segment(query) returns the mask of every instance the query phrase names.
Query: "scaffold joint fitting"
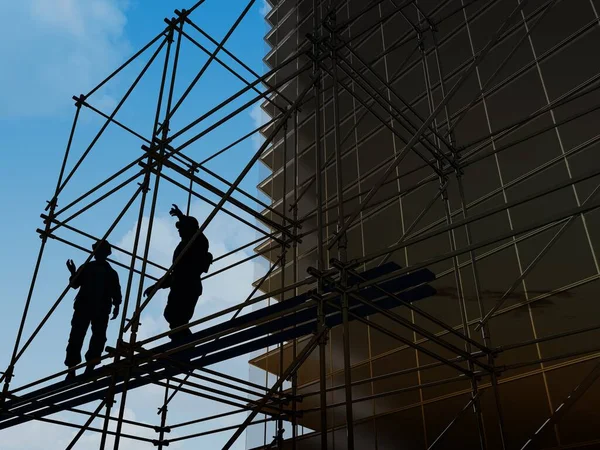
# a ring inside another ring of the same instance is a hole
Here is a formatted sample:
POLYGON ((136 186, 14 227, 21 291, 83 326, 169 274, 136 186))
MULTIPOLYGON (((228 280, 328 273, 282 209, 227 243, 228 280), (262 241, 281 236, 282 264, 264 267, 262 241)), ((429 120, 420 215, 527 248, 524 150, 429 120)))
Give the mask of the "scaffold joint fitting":
POLYGON ((144 181, 145 182, 137 183, 139 187, 140 186, 143 193, 148 193, 150 190, 149 184, 148 183, 144 181))
POLYGON ((86 104, 86 97, 84 94, 80 94, 79 97, 75 96, 72 97, 73 100, 75 100, 75 106, 78 108, 82 108, 80 107, 86 104))
POLYGON ((40 229, 39 228, 35 231, 39 234, 40 239, 45 240, 49 238, 55 239, 54 238, 54 237, 49 231, 40 229))
POLYGON ((187 20, 189 15, 189 11, 185 9, 179 10, 180 9, 175 9, 174 13, 178 16, 178 20, 182 22, 187 20))
POLYGON ((56 197, 54 197, 50 200, 45 202, 47 203, 47 204, 44 210, 46 211, 51 210, 57 207, 58 205, 58 198, 56 197))

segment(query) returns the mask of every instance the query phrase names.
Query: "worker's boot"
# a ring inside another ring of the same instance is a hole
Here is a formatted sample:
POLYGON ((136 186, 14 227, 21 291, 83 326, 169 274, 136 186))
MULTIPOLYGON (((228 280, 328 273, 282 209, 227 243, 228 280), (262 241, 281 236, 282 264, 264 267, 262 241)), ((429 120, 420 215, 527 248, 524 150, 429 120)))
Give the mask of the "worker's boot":
POLYGON ((96 365, 92 363, 88 363, 84 372, 84 376, 89 376, 93 373, 96 366, 96 365))
POLYGON ((95 368, 100 362, 100 358, 93 358, 95 359, 88 360, 86 366, 85 373, 84 371, 84 376, 89 376, 93 373, 95 368))
POLYGON ((69 368, 69 369, 65 378, 65 381, 73 381, 76 377, 76 370, 73 368, 69 368))

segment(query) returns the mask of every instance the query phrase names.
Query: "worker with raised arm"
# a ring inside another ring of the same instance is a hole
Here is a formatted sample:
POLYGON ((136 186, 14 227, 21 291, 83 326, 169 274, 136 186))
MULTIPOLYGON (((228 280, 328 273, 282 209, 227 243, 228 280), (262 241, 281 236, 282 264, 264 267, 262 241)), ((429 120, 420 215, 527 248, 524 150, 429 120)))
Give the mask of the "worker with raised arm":
POLYGON ((112 307, 112 320, 117 319, 122 298, 121 289, 117 273, 106 260, 111 253, 111 245, 105 241, 98 241, 93 246, 95 260, 85 264, 77 270, 73 260, 68 260, 66 264, 70 274, 70 288, 79 289, 74 302, 74 311, 71 323, 71 330, 66 351, 65 365, 69 368, 67 380, 73 379, 76 375, 74 367, 81 362, 81 350, 88 329, 91 325, 92 333, 88 350, 85 356, 87 364, 85 374, 89 374, 99 362, 106 342, 106 332, 112 307))
MULTIPOLYGON (((172 329, 188 324, 193 316, 195 308, 202 291, 201 274, 207 272, 212 261, 212 256, 209 252, 209 242, 205 235, 199 231, 199 225, 197 219, 183 214, 177 205, 173 205, 170 214, 178 219, 176 224, 181 240, 173 253, 173 264, 181 256, 171 272, 159 285, 152 285, 143 292, 146 296, 157 287, 162 289, 169 288, 170 290, 166 307, 164 311, 164 316, 170 327, 172 329), (189 248, 183 252, 190 242, 189 248)), ((193 333, 187 329, 173 334, 169 335, 172 341, 184 339, 193 333)))

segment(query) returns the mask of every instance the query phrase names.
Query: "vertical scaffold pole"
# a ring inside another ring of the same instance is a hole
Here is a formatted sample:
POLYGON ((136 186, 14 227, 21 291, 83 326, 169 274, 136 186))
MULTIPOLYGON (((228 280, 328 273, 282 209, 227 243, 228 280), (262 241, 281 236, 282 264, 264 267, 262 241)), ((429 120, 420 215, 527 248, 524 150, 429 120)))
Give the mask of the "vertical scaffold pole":
POLYGON ((188 195, 187 206, 186 211, 186 215, 190 215, 192 196, 194 184, 194 178, 195 174, 199 171, 196 164, 192 162, 190 169, 190 179, 188 195))
MULTIPOLYGON (((294 151, 293 161, 294 171, 293 196, 292 214, 293 218, 293 233, 296 238, 298 234, 298 196, 299 174, 298 164, 299 158, 298 119, 298 110, 295 109, 293 119, 294 151)), ((292 408, 292 450, 297 450, 298 424, 296 415, 297 413, 297 399, 298 371, 293 371, 291 382, 292 408)), ((298 241, 294 238, 292 250, 292 272, 293 280, 294 287, 298 280, 298 241)), ((297 355, 297 337, 292 340, 292 356, 294 360, 297 355)), ((296 7, 296 27, 300 27, 300 8, 296 7)), ((300 34, 296 32, 296 51, 300 46, 300 34)), ((296 98, 300 92, 299 82, 296 82, 296 98)), ((296 58, 296 70, 298 71, 300 67, 300 63, 298 58, 296 58)), ((294 297, 298 295, 298 290, 296 287, 293 293, 294 297)), ((296 320, 294 320, 294 329, 296 326, 296 320)))
MULTIPOLYGON (((340 269, 340 286, 343 291, 347 287, 347 272, 344 266, 347 262, 347 247, 348 243, 347 234, 343 229, 344 219, 343 176, 341 151, 340 128, 339 93, 337 66, 337 43, 335 31, 336 27, 336 14, 334 9, 330 15, 330 29, 332 69, 333 97, 334 132, 334 142, 336 177, 337 203, 337 230, 342 233, 338 241, 338 258, 342 265, 340 269)), ((348 296, 344 291, 342 295, 343 349, 345 399, 347 450, 354 450, 354 436, 351 369, 350 352, 351 351, 348 315, 348 296)))
MULTIPOLYGON (((497 412, 498 424, 502 449, 506 450, 506 438, 505 436, 503 415, 500 398, 497 375, 495 371, 495 364, 494 356, 490 353, 488 356, 488 364, 494 370, 491 374, 491 380, 493 388, 495 405, 497 412)), ((439 51, 439 47, 437 37, 437 27, 430 23, 430 28, 432 36, 434 49, 435 58, 437 66, 442 98, 446 96, 445 81, 439 51)), ((475 255, 471 250, 470 256, 479 311, 482 318, 486 315, 481 296, 481 288, 475 255)), ((463 218, 467 220, 468 216, 467 207, 462 174, 457 173, 457 178, 463 218)), ((451 145, 456 145, 452 130, 453 126, 450 120, 450 114, 447 104, 444 109, 445 109, 446 122, 448 130, 448 139, 451 145)), ((483 326, 481 332, 483 342, 486 347, 491 348, 491 337, 488 326, 483 326)), ((468 247, 472 244, 472 238, 469 224, 467 222, 465 229, 468 247)))
MULTIPOLYGON (((286 210, 287 178, 287 143, 288 139, 287 135, 288 131, 288 122, 286 118, 283 129, 284 140, 283 143, 283 149, 282 198, 282 227, 285 228, 287 222, 285 218, 286 210)), ((285 300, 285 293, 283 289, 285 285, 285 271, 287 247, 286 246, 285 241, 282 241, 281 248, 281 267, 280 275, 282 292, 280 298, 281 303, 285 300)), ((277 446, 278 450, 282 450, 283 446, 283 407, 281 404, 280 413, 277 423, 277 446)), ((283 342, 279 344, 279 376, 282 376, 284 369, 284 346, 283 342)), ((280 396, 283 396, 283 383, 279 387, 280 396)))
MULTIPOLYGON (((130 357, 133 357, 133 349, 137 339, 137 334, 139 327, 139 315, 136 314, 140 307, 144 281, 151 242, 153 224, 156 208, 162 163, 158 163, 150 210, 140 277, 134 313, 132 317, 132 323, 130 339, 130 357)), ((159 121, 167 77, 175 26, 171 25, 168 32, 165 59, 157 103, 157 107, 152 132, 154 142, 159 125, 159 121)), ((114 450, 119 450, 121 432, 127 397, 127 386, 131 373, 129 368, 124 382, 125 387, 121 395, 120 406, 114 445, 114 450)), ((181 39, 181 33, 179 33, 175 53, 165 116, 169 114, 172 100, 181 39)), ((144 186, 142 202, 138 219, 138 227, 136 234, 138 239, 142 224, 145 204, 150 178, 152 162, 149 155, 148 160, 147 171, 145 175, 148 184, 144 186)), ((162 133, 162 143, 166 141, 169 128, 168 119, 161 125, 162 133)), ((160 145, 161 157, 164 152, 164 144, 160 145)), ((136 252, 134 252, 131 264, 135 263, 136 252)), ((120 334, 126 328, 122 327, 120 334)))
MULTIPOLYGON (((471 388, 471 398, 474 412, 476 417, 480 448, 483 450, 487 449, 483 417, 481 410, 478 382, 474 375, 470 378, 471 388)), ((460 265, 457 257, 455 255, 452 259, 460 313, 463 330, 464 335, 470 338, 470 330, 468 324, 466 305, 460 272, 460 265)), ((420 53, 421 51, 424 79, 430 112, 431 115, 436 108, 434 102, 428 65, 424 42, 424 37, 420 28, 418 34, 420 53)), ((447 188, 447 183, 445 177, 440 176, 439 180, 446 217, 446 222, 449 226, 452 222, 452 218, 447 188)), ((455 235, 453 230, 448 230, 448 236, 450 248, 453 253, 456 249, 455 235)), ((465 340, 465 351, 470 354, 472 353, 471 343, 465 340)), ((432 125, 435 132, 437 132, 437 119, 434 118, 432 125)), ((468 370, 473 373, 473 363, 468 360, 468 370)), ((437 163, 441 173, 443 168, 442 161, 439 159, 437 163)), ((436 135, 435 139, 438 146, 440 145, 439 139, 436 135)))
MULTIPOLYGON (((298 132, 298 116, 297 109, 294 113, 294 169, 293 208, 292 212, 293 216, 294 226, 293 231, 295 237, 298 233, 297 220, 298 222, 298 187, 299 179, 298 162, 299 142, 297 134, 298 132)), ((298 435, 296 414, 297 410, 297 399, 296 401, 298 377, 297 371, 293 371, 291 385, 292 403, 292 450, 296 450, 297 443, 296 440, 298 435)), ((296 285, 298 276, 298 266, 297 262, 298 256, 298 241, 295 239, 293 243, 292 252, 292 258, 293 284, 296 285)), ((297 337, 292 340, 292 351, 294 360, 297 355, 297 337)), ((294 287, 294 296, 298 295, 298 289, 294 287)), ((296 322, 294 319, 294 329, 296 326, 296 322)))
POLYGON ((170 380, 167 378, 166 382, 163 406, 159 408, 161 416, 161 422, 159 432, 159 439, 157 447, 158 450, 163 450, 165 432, 167 431, 166 424, 168 409, 169 390, 170 384, 170 380))
MULTIPOLYGON (((319 0, 313 0, 313 16, 314 36, 313 55, 314 59, 313 68, 315 103, 315 157, 317 225, 317 269, 322 272, 325 268, 323 249, 323 208, 322 177, 321 118, 321 81, 321 73, 319 61, 320 53, 319 39, 321 39, 320 30, 319 0)), ((318 331, 320 335, 319 345, 320 395, 320 424, 321 450, 327 450, 328 443, 327 434, 327 404, 326 393, 327 383, 326 350, 327 336, 323 331, 325 327, 325 312, 323 295, 323 282, 320 277, 317 281, 318 307, 318 331)))
MULTIPOLYGON (((115 378, 113 374, 112 378, 112 382, 108 389, 105 399, 106 407, 106 413, 104 421, 100 444, 99 449, 104 450, 106 445, 106 441, 108 434, 108 430, 110 419, 110 414, 112 407, 115 404, 114 395, 115 378)), ((118 426, 122 423, 122 419, 118 421, 118 426)), ((115 439, 117 439, 119 435, 115 435, 115 439)))

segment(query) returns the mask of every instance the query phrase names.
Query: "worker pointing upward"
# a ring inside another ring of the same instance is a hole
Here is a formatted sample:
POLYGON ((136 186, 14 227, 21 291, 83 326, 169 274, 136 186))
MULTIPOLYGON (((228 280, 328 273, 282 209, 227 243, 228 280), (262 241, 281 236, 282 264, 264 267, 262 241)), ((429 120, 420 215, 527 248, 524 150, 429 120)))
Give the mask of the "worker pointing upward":
MULTIPOLYGON (((199 229, 198 221, 194 217, 184 215, 177 205, 173 205, 170 215, 179 218, 176 224, 181 240, 173 253, 173 263, 177 260, 181 253, 181 258, 175 266, 168 277, 163 281, 159 288, 170 288, 167 304, 164 312, 164 316, 171 329, 187 324, 193 316, 195 308, 202 291, 201 274, 207 272, 212 261, 212 256, 209 252, 209 241, 201 231, 186 251, 182 253, 199 229)), ((170 335, 171 340, 179 340, 191 336, 192 332, 188 329, 170 335)), ((144 294, 148 295, 157 285, 152 285, 145 290, 144 294)))

